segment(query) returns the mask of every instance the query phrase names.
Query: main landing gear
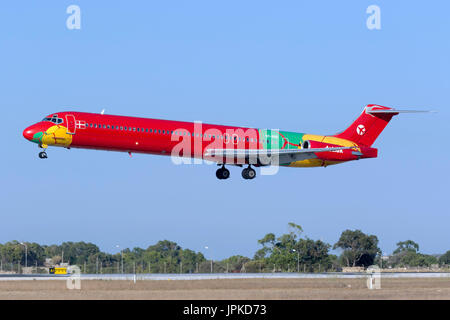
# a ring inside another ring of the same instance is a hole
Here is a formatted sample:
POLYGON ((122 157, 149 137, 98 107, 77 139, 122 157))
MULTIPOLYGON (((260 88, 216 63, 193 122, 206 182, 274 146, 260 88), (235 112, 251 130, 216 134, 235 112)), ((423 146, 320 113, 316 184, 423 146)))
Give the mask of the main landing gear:
POLYGON ((216 177, 219 179, 228 179, 230 177, 230 173, 228 169, 227 170, 223 164, 222 167, 217 170, 216 173, 216 177))
POLYGON ((248 167, 242 170, 242 177, 245 179, 254 179, 256 176, 256 171, 249 165, 248 167))
POLYGON ((39 153, 39 158, 44 159, 48 158, 47 153, 44 151, 43 151, 39 153))
MULTIPOLYGON (((248 167, 242 170, 242 177, 245 179, 254 179, 256 176, 256 171, 249 165, 248 167)), ((217 170, 216 172, 216 176, 217 178, 222 180, 227 179, 230 177, 230 173, 228 169, 227 170, 223 164, 222 167, 217 170)))

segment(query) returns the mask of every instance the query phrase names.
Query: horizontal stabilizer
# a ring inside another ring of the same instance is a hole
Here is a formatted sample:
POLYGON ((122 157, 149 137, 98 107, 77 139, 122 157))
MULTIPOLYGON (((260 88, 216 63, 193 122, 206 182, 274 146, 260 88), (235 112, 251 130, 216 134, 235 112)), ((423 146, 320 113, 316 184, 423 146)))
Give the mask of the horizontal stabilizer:
POLYGON ((393 109, 385 110, 379 109, 377 110, 368 110, 365 112, 370 113, 391 113, 395 114, 404 113, 412 113, 431 112, 435 112, 437 111, 427 110, 401 110, 393 109))

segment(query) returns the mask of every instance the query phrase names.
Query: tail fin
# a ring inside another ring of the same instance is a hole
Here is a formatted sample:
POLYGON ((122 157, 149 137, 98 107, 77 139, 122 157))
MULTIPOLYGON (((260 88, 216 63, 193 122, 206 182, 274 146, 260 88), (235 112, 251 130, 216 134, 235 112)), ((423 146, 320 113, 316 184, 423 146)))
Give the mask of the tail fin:
POLYGON ((333 136, 336 137, 346 139, 365 146, 371 146, 392 118, 394 116, 400 113, 423 112, 428 112, 426 111, 404 110, 398 110, 391 108, 373 104, 369 104, 364 109, 360 116, 344 131, 333 136))

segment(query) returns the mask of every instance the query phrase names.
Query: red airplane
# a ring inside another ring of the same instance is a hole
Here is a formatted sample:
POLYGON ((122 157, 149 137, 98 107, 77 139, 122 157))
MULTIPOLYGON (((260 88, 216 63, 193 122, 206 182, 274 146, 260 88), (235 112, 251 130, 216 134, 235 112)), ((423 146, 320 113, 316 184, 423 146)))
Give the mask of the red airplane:
POLYGON ((117 151, 132 153, 144 153, 171 156, 174 162, 181 163, 201 162, 200 158, 215 162, 221 167, 215 172, 218 179, 227 179, 231 175, 225 165, 247 166, 242 170, 242 178, 253 179, 257 173, 252 167, 278 166, 299 167, 323 167, 349 161, 377 157, 377 149, 371 146, 393 116, 406 112, 427 112, 411 110, 399 110, 372 104, 366 106, 360 116, 343 132, 328 136, 272 130, 228 126, 122 116, 69 111, 50 114, 41 121, 28 127, 23 131, 23 135, 27 140, 37 143, 39 147, 44 149, 38 156, 43 159, 47 158, 46 148, 50 146, 117 151))

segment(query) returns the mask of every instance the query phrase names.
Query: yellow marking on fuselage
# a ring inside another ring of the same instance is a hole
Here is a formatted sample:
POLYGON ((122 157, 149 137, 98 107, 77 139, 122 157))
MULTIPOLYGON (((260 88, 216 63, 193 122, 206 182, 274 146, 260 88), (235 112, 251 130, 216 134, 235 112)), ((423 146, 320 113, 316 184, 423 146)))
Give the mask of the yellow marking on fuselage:
POLYGON ((325 161, 318 159, 305 159, 307 160, 296 161, 289 164, 288 167, 319 167, 333 165, 338 164, 343 162, 341 161, 325 161))
POLYGON ((333 137, 325 136, 322 142, 324 143, 328 143, 345 147, 349 147, 358 146, 357 144, 349 140, 333 137))
MULTIPOLYGON (((334 137, 317 135, 309 134, 303 134, 303 141, 309 140, 307 141, 314 141, 318 142, 331 144, 344 147, 349 147, 358 146, 357 144, 349 140, 334 137)), ((305 160, 295 161, 286 166, 293 167, 319 167, 332 165, 339 164, 345 161, 332 161, 317 159, 307 159, 305 160)))
POLYGON ((309 134, 304 134, 302 138, 304 140, 302 141, 310 140, 308 141, 313 141, 322 142, 322 141, 325 137, 325 136, 309 134))
POLYGON ((47 129, 42 138, 42 145, 68 146, 72 143, 72 135, 68 134, 67 133, 67 128, 58 124, 47 129))

